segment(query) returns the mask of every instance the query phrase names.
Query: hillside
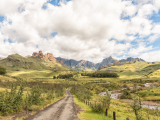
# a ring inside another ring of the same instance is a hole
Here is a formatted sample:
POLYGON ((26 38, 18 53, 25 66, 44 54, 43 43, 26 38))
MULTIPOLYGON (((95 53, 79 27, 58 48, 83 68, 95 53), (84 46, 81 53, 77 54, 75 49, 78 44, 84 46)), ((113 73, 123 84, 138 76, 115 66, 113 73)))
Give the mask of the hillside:
POLYGON ((47 59, 42 59, 34 57, 32 57, 26 58, 21 56, 17 54, 13 54, 15 55, 10 55, 6 58, 2 60, 0 60, 0 66, 5 67, 7 70, 7 74, 9 75, 23 77, 53 77, 53 75, 55 75, 65 71, 70 71, 71 69, 65 65, 58 62, 54 62, 47 59))
POLYGON ((9 71, 18 71, 23 69, 27 69, 38 70, 47 69, 47 67, 41 63, 42 61, 41 59, 31 58, 25 58, 17 54, 13 54, 15 55, 10 55, 6 58, 0 61, 0 66, 5 67, 9 73, 9 71))
POLYGON ((119 66, 113 66, 102 69, 99 71, 105 72, 103 71, 108 72, 115 72, 117 73, 122 77, 130 76, 135 77, 145 77, 154 76, 156 73, 156 75, 160 74, 158 72, 160 69, 160 64, 149 64, 146 62, 141 61, 137 61, 133 63, 124 64, 119 66), (151 74, 153 75, 150 75, 151 74))
POLYGON ((152 64, 154 65, 150 65, 146 67, 139 71, 138 70, 139 74, 146 76, 149 76, 158 75, 158 73, 160 69, 160 64, 152 64))

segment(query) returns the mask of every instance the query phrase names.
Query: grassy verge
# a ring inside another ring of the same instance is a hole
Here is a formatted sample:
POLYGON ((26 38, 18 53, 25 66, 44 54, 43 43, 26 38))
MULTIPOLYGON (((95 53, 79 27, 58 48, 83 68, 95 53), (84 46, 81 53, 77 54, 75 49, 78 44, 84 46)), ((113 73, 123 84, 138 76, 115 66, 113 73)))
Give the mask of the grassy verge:
MULTIPOLYGON (((131 108, 129 104, 125 102, 112 99, 111 102, 110 109, 108 111, 108 116, 105 116, 105 109, 103 113, 97 113, 93 112, 89 106, 79 100, 78 100, 76 96, 74 96, 74 100, 76 104, 77 104, 81 107, 83 111, 80 111, 79 115, 78 113, 78 118, 82 120, 113 120, 113 112, 116 112, 116 118, 119 120, 125 120, 128 116, 131 120, 135 120, 136 119, 134 113, 131 108)), ((142 108, 141 112, 142 118, 142 120, 145 120, 149 118, 150 120, 154 120, 156 119, 158 120, 159 118, 160 113, 155 111, 156 110, 150 110, 146 108, 142 108)))
POLYGON ((107 120, 105 119, 109 120, 112 120, 111 116, 107 117, 102 113, 96 113, 91 110, 91 108, 79 100, 78 99, 75 95, 74 98, 74 102, 79 105, 82 109, 83 111, 80 112, 80 114, 78 114, 78 118, 82 120, 107 120))

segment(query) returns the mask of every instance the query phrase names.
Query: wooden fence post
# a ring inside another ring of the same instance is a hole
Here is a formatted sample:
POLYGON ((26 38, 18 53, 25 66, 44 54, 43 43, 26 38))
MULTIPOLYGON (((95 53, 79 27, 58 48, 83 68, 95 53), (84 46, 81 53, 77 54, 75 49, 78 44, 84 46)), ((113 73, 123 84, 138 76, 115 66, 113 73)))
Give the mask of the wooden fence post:
POLYGON ((129 120, 129 117, 127 117, 126 120, 129 120))
POLYGON ((108 109, 106 109, 106 112, 105 114, 107 117, 108 113, 108 109))
POLYGON ((113 112, 113 120, 116 120, 116 114, 117 113, 113 112))
POLYGON ((26 106, 26 114, 28 114, 28 106, 26 106))

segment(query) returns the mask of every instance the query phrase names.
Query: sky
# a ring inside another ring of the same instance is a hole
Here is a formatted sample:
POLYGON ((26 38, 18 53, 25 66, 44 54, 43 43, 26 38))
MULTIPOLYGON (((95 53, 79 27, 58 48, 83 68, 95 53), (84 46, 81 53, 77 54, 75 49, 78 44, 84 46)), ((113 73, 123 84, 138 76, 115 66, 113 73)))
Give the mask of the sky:
POLYGON ((33 52, 37 52, 41 50, 45 53, 52 53, 56 57, 60 57, 68 59, 83 60, 81 59, 91 61, 95 63, 101 62, 105 58, 111 56, 116 59, 124 59, 128 57, 138 57, 150 62, 160 61, 160 0, 0 0, 0 57, 6 57, 11 54, 19 54, 23 56, 32 55, 33 52))

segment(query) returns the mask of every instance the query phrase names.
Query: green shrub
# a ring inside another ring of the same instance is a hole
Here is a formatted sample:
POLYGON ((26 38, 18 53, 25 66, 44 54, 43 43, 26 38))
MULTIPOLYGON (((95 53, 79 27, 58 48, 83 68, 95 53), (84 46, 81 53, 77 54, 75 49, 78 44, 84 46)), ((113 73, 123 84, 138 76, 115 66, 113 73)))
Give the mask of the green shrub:
POLYGON ((142 97, 145 97, 149 94, 146 90, 145 92, 141 92, 138 94, 142 97))
POLYGON ((55 97, 53 92, 51 91, 52 92, 48 92, 46 99, 49 100, 55 99, 53 98, 55 97))
POLYGON ((92 104, 91 103, 91 108, 93 112, 97 112, 102 113, 103 111, 103 106, 99 103, 94 102, 96 103, 92 104))
POLYGON ((121 94, 120 99, 131 99, 132 97, 129 91, 125 89, 124 91, 123 89, 122 96, 121 94))
POLYGON ((2 67, 0 67, 0 75, 2 75, 6 74, 6 68, 2 67))
POLYGON ((109 109, 111 101, 111 96, 108 92, 107 90, 106 92, 106 96, 102 96, 99 101, 100 102, 104 105, 102 106, 105 106, 105 108, 109 109))
POLYGON ((92 92, 91 92, 84 87, 85 86, 80 85, 76 85, 72 87, 71 92, 76 95, 78 99, 82 101, 85 100, 90 100, 92 95, 93 95, 92 92))
POLYGON ((20 112, 21 108, 22 109, 23 102, 22 95, 23 97, 24 84, 21 84, 19 89, 17 89, 17 85, 18 87, 17 83, 13 83, 12 86, 11 91, 9 92, 6 90, 5 92, 1 92, 0 95, 0 99, 1 97, 0 102, 0 114, 5 115, 7 115, 11 113, 20 112))
POLYGON ((129 87, 125 84, 122 86, 125 88, 129 87))
POLYGON ((29 107, 33 105, 41 105, 43 103, 44 99, 44 98, 41 97, 42 91, 43 93, 42 89, 39 89, 41 88, 37 85, 35 86, 31 89, 31 91, 26 98, 26 103, 29 107))

